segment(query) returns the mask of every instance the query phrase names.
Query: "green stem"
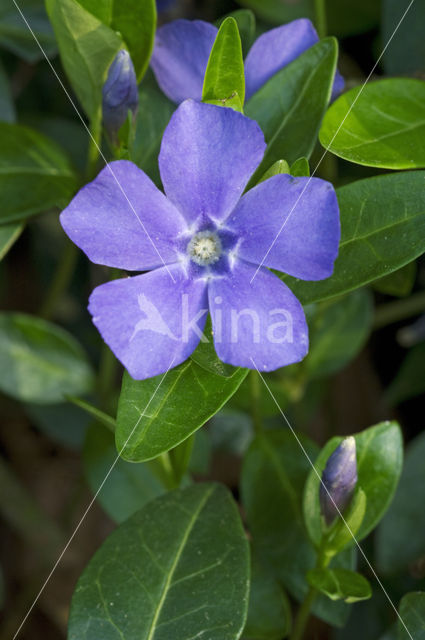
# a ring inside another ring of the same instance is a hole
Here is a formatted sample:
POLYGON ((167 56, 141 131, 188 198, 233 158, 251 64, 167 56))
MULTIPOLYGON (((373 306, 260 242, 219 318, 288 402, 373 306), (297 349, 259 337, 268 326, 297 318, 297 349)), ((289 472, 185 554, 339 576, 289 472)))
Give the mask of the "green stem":
POLYGON ((304 634, 305 629, 310 616, 310 611, 318 592, 314 587, 310 587, 308 592, 297 614, 292 631, 290 638, 290 640, 301 640, 304 634))
POLYGON ((179 483, 176 477, 170 456, 168 452, 167 452, 147 462, 152 471, 157 477, 167 490, 171 490, 179 487, 179 483))
POLYGON ((325 0, 314 0, 315 15, 315 19, 317 31, 320 39, 326 37, 327 30, 326 9, 325 0))
POLYGON ((43 318, 47 320, 51 318, 54 312, 57 302, 68 287, 73 275, 78 256, 77 246, 70 242, 67 243, 55 272, 54 277, 49 287, 45 298, 41 307, 39 315, 43 318))
POLYGON ((193 434, 169 452, 170 459, 174 472, 175 479, 179 487, 183 478, 187 471, 191 457, 193 449, 195 437, 195 434, 193 434))
POLYGON ((421 313, 425 311, 425 291, 420 292, 412 295, 408 298, 388 303, 377 307, 374 320, 374 329, 378 329, 399 321, 404 320, 421 313))
POLYGON ((116 377, 118 363, 115 357, 107 345, 103 343, 101 353, 98 380, 97 387, 101 409, 111 409, 111 402, 114 398, 111 397, 111 392, 114 387, 115 375, 116 377))
POLYGON ((89 139, 89 143, 86 170, 86 180, 89 181, 95 177, 97 169, 97 165, 99 157, 99 152, 101 140, 102 126, 102 118, 101 111, 99 111, 90 123, 90 131, 91 135, 89 139))
POLYGON ((250 383, 252 400, 251 407, 251 414, 253 422, 255 432, 258 434, 262 432, 263 428, 261 412, 261 386, 262 382, 258 373, 256 370, 252 370, 249 375, 250 375, 250 383))

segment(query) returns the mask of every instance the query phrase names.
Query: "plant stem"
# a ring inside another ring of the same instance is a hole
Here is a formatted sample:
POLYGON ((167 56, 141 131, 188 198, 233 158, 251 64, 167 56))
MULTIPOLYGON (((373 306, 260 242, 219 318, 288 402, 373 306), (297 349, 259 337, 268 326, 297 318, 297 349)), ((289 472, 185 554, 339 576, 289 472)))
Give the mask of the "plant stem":
POLYGON ((310 615, 310 611, 313 603, 317 595, 317 590, 311 586, 296 616, 290 640, 301 640, 304 634, 305 629, 310 615))
POLYGON ((315 16, 316 27, 318 32, 319 38, 324 38, 327 32, 327 28, 326 11, 325 0, 314 0, 315 16))
POLYGON ((374 329, 378 329, 399 321, 406 319, 419 314, 425 311, 425 290, 412 295, 408 298, 388 303, 377 307, 374 320, 374 329))
POLYGON ((41 307, 39 316, 47 320, 51 318, 57 303, 65 290, 67 289, 72 277, 78 257, 78 251, 76 245, 68 241, 55 272, 54 277, 48 289, 47 294, 41 307))
POLYGON ((90 129, 91 135, 89 139, 89 143, 86 170, 86 181, 90 181, 95 177, 99 155, 102 129, 102 115, 100 109, 99 111, 90 123, 90 129))
POLYGON ((263 428, 261 413, 261 408, 260 404, 261 398, 261 381, 258 373, 256 370, 252 370, 249 375, 250 375, 250 383, 252 399, 251 408, 251 414, 253 422, 255 432, 258 434, 262 432, 263 428))
POLYGON ((100 404, 101 408, 107 410, 111 408, 111 401, 115 398, 111 398, 111 392, 114 386, 115 376, 117 372, 117 361, 114 355, 107 345, 103 343, 101 353, 98 380, 97 386, 100 404))

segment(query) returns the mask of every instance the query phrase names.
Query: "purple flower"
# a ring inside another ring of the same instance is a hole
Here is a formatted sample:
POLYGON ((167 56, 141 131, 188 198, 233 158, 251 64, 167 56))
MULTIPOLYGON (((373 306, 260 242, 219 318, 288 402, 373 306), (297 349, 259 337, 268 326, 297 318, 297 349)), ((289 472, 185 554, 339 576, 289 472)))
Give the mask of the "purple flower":
POLYGON ((114 139, 127 118, 129 109, 135 115, 138 105, 138 91, 136 75, 132 61, 129 54, 126 50, 120 50, 116 56, 109 69, 107 79, 103 87, 103 102, 102 106, 104 126, 109 135, 114 139))
POLYGON ((331 525, 338 514, 338 510, 342 513, 350 501, 352 497, 357 481, 356 443, 354 437, 351 436, 344 439, 331 455, 328 460, 322 475, 322 481, 319 492, 321 511, 327 526, 331 525))
POLYGON ((61 215, 61 223, 68 236, 96 263, 127 270, 147 273, 109 282, 96 288, 90 298, 89 309, 104 340, 134 378, 142 379, 159 374, 187 359, 197 346, 209 311, 211 315, 216 353, 224 362, 237 366, 272 370, 301 360, 308 352, 308 331, 302 306, 286 285, 265 267, 277 269, 302 279, 319 280, 331 275, 337 253, 340 233, 338 204, 332 185, 320 179, 296 178, 282 174, 271 177, 242 195, 250 177, 261 162, 265 149, 264 137, 257 123, 234 110, 187 100, 175 111, 164 133, 158 161, 165 196, 136 165, 127 161, 113 162, 105 167, 93 182, 83 187, 61 215))
MULTIPOLYGON (((151 61, 151 65, 159 85, 164 93, 174 102, 179 103, 188 98, 200 101, 202 96, 203 81, 209 57, 218 29, 210 23, 198 20, 192 21, 179 19, 160 27, 157 32, 155 45, 151 61)), ((307 19, 299 19, 268 31, 260 36, 253 44, 245 60, 246 101, 261 88, 274 74, 294 60, 309 48, 320 41, 311 21, 307 19)), ((335 77, 332 100, 341 92, 344 86, 344 80, 337 70, 335 77)))

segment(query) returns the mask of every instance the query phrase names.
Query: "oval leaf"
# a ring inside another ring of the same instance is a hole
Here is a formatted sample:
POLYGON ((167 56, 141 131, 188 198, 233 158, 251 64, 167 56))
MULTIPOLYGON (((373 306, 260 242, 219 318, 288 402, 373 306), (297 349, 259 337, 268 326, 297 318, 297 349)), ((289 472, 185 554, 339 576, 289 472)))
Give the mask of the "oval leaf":
POLYGON ((69 640, 93 640, 119 638, 123 640, 161 640, 203 637, 213 640, 238 640, 246 618, 249 584, 249 548, 236 505, 227 490, 218 485, 201 484, 162 496, 147 505, 112 533, 92 559, 80 578, 73 597, 69 625, 69 640))
POLYGON ((413 592, 405 595, 401 600, 399 608, 399 612, 403 623, 398 619, 398 632, 397 636, 398 640, 411 640, 412 637, 415 640, 425 640, 425 592, 413 592), (407 626, 408 632, 406 631, 407 626))
POLYGON ((408 169, 425 167, 425 148, 423 144, 425 133, 425 82, 413 79, 384 79, 361 87, 357 87, 342 95, 330 108, 326 114, 320 133, 320 141, 323 146, 342 158, 362 165, 393 169, 408 169))
POLYGON ((202 98, 204 102, 227 100, 236 94, 243 106, 245 94, 245 82, 241 40, 237 24, 234 18, 228 17, 222 22, 210 54, 204 79, 202 98))
POLYGON ((233 375, 228 378, 212 373, 190 359, 162 376, 158 376, 142 381, 135 381, 125 371, 118 409, 116 435, 116 446, 121 456, 127 460, 138 462, 151 459, 172 448, 187 438, 221 408, 237 389, 247 374, 247 369, 235 369, 233 375))
POLYGON ((245 114, 258 122, 265 136, 267 149, 263 160, 253 177, 250 184, 256 184, 260 178, 273 163, 283 158, 291 164, 302 156, 309 158, 313 150, 321 121, 330 98, 336 66, 338 47, 335 38, 328 38, 313 46, 277 73, 246 103, 245 114))
POLYGON ((51 140, 30 128, 14 124, 0 123, 0 137, 1 141, 0 154, 0 224, 22 220, 31 215, 47 210, 51 207, 65 205, 75 190, 77 183, 77 179, 68 159, 62 150, 51 140))
POLYGON ((74 338, 60 327, 36 317, 22 314, 0 313, 0 390, 22 401, 43 404, 62 402, 66 394, 83 394, 89 392, 93 385, 93 375, 85 354, 74 338))
POLYGON ((425 252, 425 171, 416 171, 374 177, 358 181, 337 189, 341 220, 341 239, 338 257, 336 261, 333 275, 325 281, 311 283, 301 281, 285 276, 285 280, 297 296, 304 304, 338 295, 357 288, 398 269, 425 252))
MULTIPOLYGON (((356 536, 357 540, 361 540, 373 530, 386 511, 392 499, 400 477, 403 458, 403 447, 401 431, 399 425, 395 422, 382 422, 354 435, 356 442, 358 477, 358 486, 365 492, 367 500, 365 515, 356 536)), ((309 536, 315 545, 319 545, 322 535, 321 518, 319 500, 319 488, 320 482, 316 472, 312 468, 305 486, 304 497, 304 516, 309 536)), ((321 476, 329 457, 341 442, 343 438, 338 436, 331 439, 321 451, 315 462, 315 468, 321 476)))

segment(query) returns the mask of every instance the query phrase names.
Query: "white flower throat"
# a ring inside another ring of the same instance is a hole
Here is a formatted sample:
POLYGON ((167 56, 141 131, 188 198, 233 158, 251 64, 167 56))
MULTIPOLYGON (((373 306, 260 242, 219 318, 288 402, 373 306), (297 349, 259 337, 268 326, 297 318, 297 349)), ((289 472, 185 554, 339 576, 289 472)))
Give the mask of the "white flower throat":
POLYGON ((192 261, 199 265, 204 266, 210 265, 218 261, 222 253, 222 245, 219 237, 216 232, 206 230, 194 234, 187 246, 187 252, 192 261))

